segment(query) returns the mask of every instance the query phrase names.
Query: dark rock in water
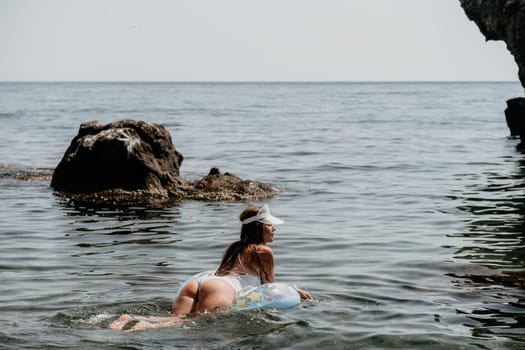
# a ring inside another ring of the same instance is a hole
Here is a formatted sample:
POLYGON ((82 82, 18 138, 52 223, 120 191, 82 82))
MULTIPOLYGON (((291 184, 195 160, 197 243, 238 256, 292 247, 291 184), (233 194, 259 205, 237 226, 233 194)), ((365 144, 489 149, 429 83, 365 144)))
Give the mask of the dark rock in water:
POLYGON ((507 107, 505 111, 506 118, 508 127, 509 127, 512 136, 518 136, 525 135, 525 98, 519 97, 507 100, 507 107))
POLYGON ((189 182, 185 188, 187 198, 195 199, 218 200, 239 200, 243 201, 266 198, 270 197, 277 193, 276 189, 268 185, 259 182, 248 180, 244 180, 230 173, 221 174, 219 169, 214 167, 210 171, 208 175, 197 181, 189 182))
POLYGON ((81 124, 78 134, 72 141, 54 172, 51 185, 57 191, 73 193, 89 193, 112 189, 120 189, 130 191, 139 190, 156 192, 180 184, 179 170, 183 157, 174 148, 169 132, 162 125, 130 120, 124 120, 113 123, 102 125, 96 121, 81 124))
POLYGON ((179 201, 187 199, 215 201, 224 200, 233 200, 249 201, 269 198, 278 192, 275 188, 255 181, 245 180, 228 173, 222 174, 218 168, 212 168, 207 176, 200 180, 191 182, 183 180, 178 174, 184 156, 176 151, 168 131, 161 125, 132 120, 123 120, 114 123, 103 125, 95 121, 82 124, 78 133, 73 139, 53 174, 51 185, 59 195, 71 201, 89 204, 128 204, 146 203, 150 205, 163 205, 168 202, 179 201))
POLYGON ((468 18, 476 23, 480 30, 487 40, 503 40, 506 44, 508 49, 514 57, 519 69, 519 78, 523 87, 525 87, 525 0, 459 0, 468 18))
POLYGON ((24 181, 35 182, 50 181, 52 177, 53 171, 52 169, 32 168, 28 168, 16 167, 5 165, 0 164, 0 178, 11 178, 24 181))
POLYGON ((522 148, 525 143, 525 98, 514 98, 507 101, 507 107, 505 111, 506 120, 512 136, 520 136, 521 143, 517 148, 522 148))

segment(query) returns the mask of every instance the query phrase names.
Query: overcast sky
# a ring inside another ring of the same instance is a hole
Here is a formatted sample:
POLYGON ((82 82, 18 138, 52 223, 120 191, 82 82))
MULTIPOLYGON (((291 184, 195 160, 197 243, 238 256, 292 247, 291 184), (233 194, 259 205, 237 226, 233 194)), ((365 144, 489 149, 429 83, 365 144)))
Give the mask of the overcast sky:
POLYGON ((0 0, 0 81, 444 81, 470 81, 517 80, 517 66, 503 42, 486 42, 474 23, 468 20, 457 0, 132 0, 0 0))

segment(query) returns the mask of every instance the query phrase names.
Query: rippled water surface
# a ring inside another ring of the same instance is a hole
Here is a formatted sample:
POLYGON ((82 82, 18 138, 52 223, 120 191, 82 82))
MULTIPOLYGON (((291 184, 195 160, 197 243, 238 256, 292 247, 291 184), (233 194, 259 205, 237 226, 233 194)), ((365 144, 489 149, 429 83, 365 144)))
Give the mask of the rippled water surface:
POLYGON ((65 349, 143 349, 148 348, 289 349, 522 349, 525 345, 525 155, 515 150, 518 141, 510 138, 504 119, 505 99, 524 94, 518 83, 181 84, 9 84, 0 84, 0 348, 12 349, 48 348, 65 349), (288 310, 242 312, 202 317, 184 327, 123 334, 106 329, 107 324, 124 312, 142 315, 167 315, 180 283, 194 273, 215 268, 226 245, 239 236, 237 217, 246 203, 183 202, 164 208, 132 207, 82 207, 56 197, 47 182, 19 180, 14 174, 30 170, 49 172, 57 165, 80 123, 95 119, 108 123, 125 117, 164 124, 170 132, 176 147, 185 157, 180 174, 189 180, 204 176, 213 165, 244 178, 264 181, 284 190, 270 201, 272 212, 287 221, 276 232, 275 249, 277 280, 299 285, 313 294, 316 301, 288 310))

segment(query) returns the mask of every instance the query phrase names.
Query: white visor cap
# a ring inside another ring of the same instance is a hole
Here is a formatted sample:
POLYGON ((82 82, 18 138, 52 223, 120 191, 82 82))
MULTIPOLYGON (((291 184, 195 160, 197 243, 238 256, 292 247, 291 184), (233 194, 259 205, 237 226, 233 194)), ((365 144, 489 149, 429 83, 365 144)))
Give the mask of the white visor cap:
POLYGON ((284 221, 272 215, 269 208, 267 204, 265 205, 259 209, 257 215, 248 218, 243 221, 242 220, 242 224, 248 224, 255 221, 267 224, 276 225, 284 223, 284 221))

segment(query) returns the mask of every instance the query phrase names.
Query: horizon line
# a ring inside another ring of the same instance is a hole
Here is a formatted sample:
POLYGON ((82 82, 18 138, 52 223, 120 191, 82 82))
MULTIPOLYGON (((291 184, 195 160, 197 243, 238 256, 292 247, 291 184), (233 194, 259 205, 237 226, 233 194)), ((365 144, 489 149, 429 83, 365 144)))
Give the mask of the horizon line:
POLYGON ((514 80, 0 80, 0 83, 73 83, 100 83, 117 84, 121 83, 138 84, 142 83, 161 84, 218 84, 269 84, 325 84, 364 83, 520 83, 519 79, 514 80))

